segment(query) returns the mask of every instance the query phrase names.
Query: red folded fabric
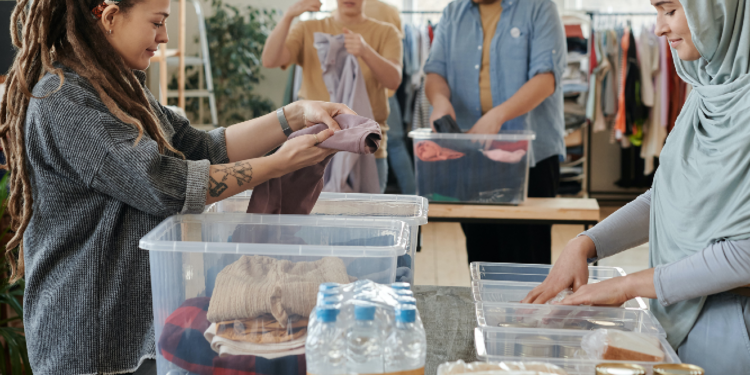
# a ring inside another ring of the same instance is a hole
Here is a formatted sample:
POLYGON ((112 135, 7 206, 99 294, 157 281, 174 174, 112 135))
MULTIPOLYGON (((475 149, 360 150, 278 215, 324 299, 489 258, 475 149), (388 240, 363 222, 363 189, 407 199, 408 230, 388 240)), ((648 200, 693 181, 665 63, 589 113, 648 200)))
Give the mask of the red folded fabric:
POLYGON ((463 157, 464 153, 459 152, 439 146, 437 143, 430 141, 423 141, 416 144, 416 154, 419 159, 426 162, 442 161, 456 159, 463 157))
MULTIPOLYGON (((270 180, 254 188, 248 208, 246 213, 279 214, 295 214, 306 215, 311 212, 322 190, 324 184, 323 179, 326 167, 334 156, 330 156, 320 163, 288 174, 279 178, 270 180)), ((361 154, 371 154, 378 150, 382 137, 379 124, 371 119, 355 115, 341 114, 334 117, 342 129, 320 144, 318 147, 361 154)), ((318 124, 291 134, 289 140, 303 135, 316 134, 328 129, 325 124, 318 124)))
POLYGON ((506 151, 501 149, 492 150, 484 151, 484 155, 488 158, 492 160, 497 162, 508 163, 519 163, 526 154, 525 150, 506 151))

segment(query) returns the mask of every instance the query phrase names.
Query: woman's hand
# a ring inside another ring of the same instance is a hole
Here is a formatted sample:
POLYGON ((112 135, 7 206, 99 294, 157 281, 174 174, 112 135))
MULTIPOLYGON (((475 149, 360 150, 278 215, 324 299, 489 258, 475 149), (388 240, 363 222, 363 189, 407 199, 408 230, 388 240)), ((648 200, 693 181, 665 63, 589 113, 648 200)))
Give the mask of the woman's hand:
POLYGON ((581 286, 575 293, 567 297, 557 304, 565 305, 620 306, 629 300, 637 297, 656 298, 655 290, 653 281, 654 273, 654 268, 622 277, 616 277, 593 284, 585 285, 581 286))
POLYGON ((429 123, 435 133, 437 131, 434 124, 435 120, 436 121, 447 115, 451 116, 456 121, 456 116, 455 111, 450 101, 446 100, 442 100, 436 99, 437 103, 433 106, 433 110, 430 116, 429 123))
POLYGON ((298 17, 305 12, 315 12, 319 11, 322 5, 321 0, 299 0, 288 8, 284 15, 284 16, 292 18, 298 17))
POLYGON ((570 288, 575 292, 588 283, 589 272, 588 269, 587 258, 595 256, 596 252, 595 245, 589 237, 585 236, 581 236, 572 240, 568 243, 547 277, 543 283, 532 290, 521 302, 524 303, 543 304, 552 299, 565 289, 570 288))
POLYGON ((343 114, 350 114, 355 115, 357 114, 344 104, 333 103, 318 101, 309 101, 303 100, 288 105, 284 107, 284 111, 290 126, 293 131, 297 131, 307 127, 322 123, 327 125, 329 129, 336 131, 341 130, 339 124, 333 119, 336 115, 343 114))
POLYGON ((276 169, 279 177, 309 166, 315 165, 321 162, 327 157, 336 153, 337 151, 318 147, 317 145, 329 138, 333 135, 333 131, 327 129, 317 134, 300 136, 288 141, 275 153, 269 157, 275 159, 276 169))

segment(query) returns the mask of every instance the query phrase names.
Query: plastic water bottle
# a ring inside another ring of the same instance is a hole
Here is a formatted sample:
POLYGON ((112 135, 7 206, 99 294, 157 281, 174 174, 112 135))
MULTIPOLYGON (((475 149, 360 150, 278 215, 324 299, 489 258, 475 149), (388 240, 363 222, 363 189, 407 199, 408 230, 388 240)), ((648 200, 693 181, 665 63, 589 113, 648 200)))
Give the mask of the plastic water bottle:
POLYGON ((319 292, 330 292, 328 291, 340 293, 340 291, 341 285, 337 283, 333 282, 327 282, 319 285, 319 292))
POLYGON ((320 305, 322 300, 327 299, 336 299, 340 301, 343 301, 343 297, 341 293, 337 292, 330 291, 327 291, 323 292, 319 292, 317 296, 317 304, 320 305))
POLYGON ((416 306, 416 299, 412 297, 404 296, 399 296, 397 299, 398 303, 401 305, 411 305, 416 306))
POLYGON ((383 373, 384 369, 383 350, 383 341, 378 328, 374 321, 375 317, 376 309, 374 305, 362 303, 357 303, 354 308, 355 322, 346 334, 347 360, 348 364, 347 368, 350 373, 369 374, 376 374, 383 373))
POLYGON ((395 282, 397 283, 392 283, 391 286, 394 290, 410 290, 410 284, 406 282, 395 282))
POLYGON ((401 305, 396 308, 396 327, 391 333, 386 342, 385 349, 385 373, 408 371, 419 369, 425 367, 426 351, 426 339, 425 332, 416 323, 416 307, 412 305, 401 305))
POLYGON ((317 323, 309 333, 306 342, 306 353, 307 373, 314 375, 340 375, 347 374, 347 363, 345 355, 346 350, 344 332, 337 325, 337 318, 340 312, 338 306, 318 306, 316 310, 317 323))
POLYGON ((406 289, 407 290, 401 289, 397 290, 396 291, 397 296, 403 296, 410 297, 414 297, 414 293, 410 290, 406 289))

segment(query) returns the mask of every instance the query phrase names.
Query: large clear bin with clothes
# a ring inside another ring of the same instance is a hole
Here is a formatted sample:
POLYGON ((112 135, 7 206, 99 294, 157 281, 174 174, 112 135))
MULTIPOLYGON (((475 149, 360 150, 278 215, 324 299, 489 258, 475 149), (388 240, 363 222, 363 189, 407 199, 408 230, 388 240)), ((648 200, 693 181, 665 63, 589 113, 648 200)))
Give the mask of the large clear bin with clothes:
POLYGON ((647 334, 656 336, 667 337, 664 329, 652 313, 647 310, 620 309, 588 306, 539 305, 483 302, 475 302, 477 322, 479 327, 498 328, 556 329, 563 329, 589 331, 600 329, 610 329, 647 334))
MULTIPOLYGON (((331 216, 344 217, 363 217, 390 220, 396 219, 406 222, 410 227, 410 235, 407 253, 398 258, 397 281, 413 284, 415 269, 415 256, 419 241, 419 227, 428 223, 428 200, 419 196, 347 193, 330 193, 322 192, 310 214, 327 217, 331 216)), ((246 212, 253 191, 247 191, 205 207, 205 213, 239 213, 246 212)))
MULTIPOLYGON (((477 281, 508 281, 531 282, 543 282, 552 269, 552 265, 530 264, 498 263, 483 262, 472 262, 470 265, 470 272, 472 280, 477 281)), ((594 281, 600 281, 612 278, 627 275, 622 268, 616 267, 589 266, 589 280, 594 281)))
POLYGON ((233 214, 218 215, 179 215, 168 218, 141 239, 139 247, 149 251, 158 373, 162 375, 231 373, 286 374, 305 374, 305 346, 308 318, 316 304, 320 284, 327 283, 345 284, 359 280, 369 280, 387 285, 396 281, 397 258, 407 253, 411 227, 404 221, 312 216, 233 214))
POLYGON ((530 144, 535 138, 535 133, 530 131, 502 131, 498 134, 488 135, 445 133, 434 133, 429 129, 419 129, 409 133, 409 137, 413 138, 417 187, 417 194, 426 198, 431 202, 450 203, 501 204, 517 205, 524 202, 527 196, 529 168, 529 153, 532 149, 530 144))
MULTIPOLYGON (((480 280, 471 282, 473 297, 475 302, 499 303, 509 303, 518 304, 537 286, 541 284, 541 282, 488 281, 480 280)), ((648 307, 643 298, 637 297, 624 303, 621 307, 627 309, 646 310, 648 307)), ((566 296, 573 293, 569 290, 564 290, 549 302, 549 303, 561 300, 566 296)), ((590 279, 589 283, 599 281, 590 279)), ((600 307, 606 309, 611 307, 600 307)))
MULTIPOLYGON (((510 361, 517 362, 544 362, 561 367, 571 375, 587 375, 594 374, 596 366, 601 363, 631 363, 641 365, 651 374, 653 365, 664 363, 681 363, 680 359, 665 338, 659 336, 641 335, 637 338, 627 343, 623 343, 620 353, 627 353, 627 349, 632 349, 637 352, 647 347, 653 351, 646 354, 652 354, 660 356, 659 360, 648 361, 644 360, 626 360, 598 359, 585 349, 585 338, 592 334, 588 331, 531 329, 505 329, 476 327, 475 332, 475 342, 478 358, 483 361, 492 362, 510 361), (655 349, 660 353, 652 353, 655 349)), ((628 358, 626 354, 618 357, 628 358)))

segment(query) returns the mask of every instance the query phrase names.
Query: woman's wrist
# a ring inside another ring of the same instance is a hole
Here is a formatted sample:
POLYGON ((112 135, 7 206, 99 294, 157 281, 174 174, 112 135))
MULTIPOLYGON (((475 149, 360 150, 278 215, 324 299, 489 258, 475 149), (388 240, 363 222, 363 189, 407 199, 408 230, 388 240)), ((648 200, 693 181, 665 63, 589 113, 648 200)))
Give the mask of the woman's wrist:
POLYGON ((287 174, 289 172, 285 169, 288 163, 286 159, 281 155, 277 152, 264 158, 268 161, 268 166, 270 170, 271 174, 271 178, 279 178, 287 174))
POLYGON ((596 246, 592 239, 585 235, 581 235, 581 236, 574 238, 571 243, 578 254, 587 259, 595 258, 597 255, 596 246))
POLYGON ((624 277, 626 284, 626 296, 630 299, 638 297, 656 299, 657 297, 654 280, 655 268, 651 268, 649 269, 631 274, 624 277))
POLYGON ((305 125, 304 116, 304 111, 302 107, 298 102, 294 102, 296 103, 291 103, 283 107, 284 113, 288 123, 293 132, 303 129, 305 125))

